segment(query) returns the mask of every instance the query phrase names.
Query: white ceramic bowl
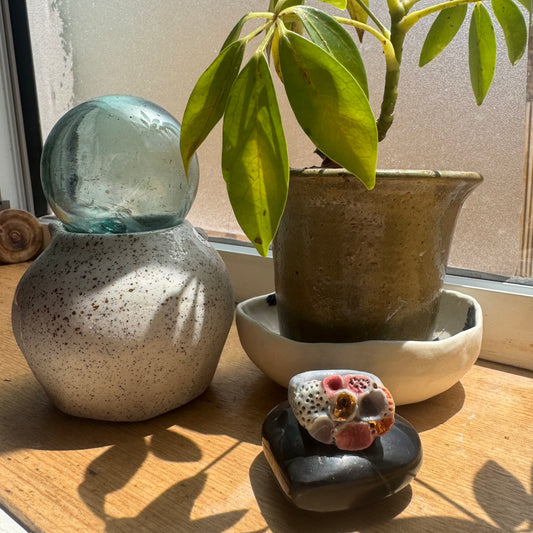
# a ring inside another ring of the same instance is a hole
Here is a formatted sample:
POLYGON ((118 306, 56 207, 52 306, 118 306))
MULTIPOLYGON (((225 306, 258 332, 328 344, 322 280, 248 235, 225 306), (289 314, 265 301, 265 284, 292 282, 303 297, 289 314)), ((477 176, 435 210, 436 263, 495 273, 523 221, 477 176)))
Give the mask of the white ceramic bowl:
POLYGON ((290 379, 293 375, 310 370, 342 368, 368 372, 377 375, 392 394, 397 405, 419 402, 445 391, 459 381, 475 362, 480 353, 482 336, 482 311, 477 301, 469 296, 453 291, 442 291, 441 304, 433 341, 382 341, 378 340, 349 343, 303 343, 280 336, 276 307, 268 304, 266 295, 255 297, 240 303, 237 307, 236 320, 241 343, 248 356, 260 370, 280 385, 287 387, 290 379))

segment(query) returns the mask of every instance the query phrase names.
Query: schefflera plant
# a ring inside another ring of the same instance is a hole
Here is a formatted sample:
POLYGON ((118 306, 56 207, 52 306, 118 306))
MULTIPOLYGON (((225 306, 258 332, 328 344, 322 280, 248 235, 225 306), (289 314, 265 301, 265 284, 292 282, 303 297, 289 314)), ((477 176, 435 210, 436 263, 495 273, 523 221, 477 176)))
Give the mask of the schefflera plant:
MULTIPOLYGON (((186 170, 194 153, 223 116, 222 170, 231 204, 240 226, 261 255, 266 255, 282 216, 288 192, 289 165, 286 141, 271 71, 272 65, 281 79, 292 110, 301 128, 324 156, 354 174, 370 190, 375 184, 378 141, 383 140, 393 121, 405 37, 409 30, 424 17, 437 14, 421 49, 419 66, 429 63, 450 43, 466 19, 471 3, 468 41, 470 78, 477 105, 482 103, 492 82, 496 61, 496 43, 493 20, 486 6, 491 6, 494 17, 503 29, 509 59, 513 65, 523 56, 527 41, 527 28, 522 9, 512 0, 450 0, 414 10, 419 0, 386 0, 390 17, 388 28, 372 11, 369 0, 320 0, 342 10, 347 9, 349 16, 331 16, 319 9, 304 5, 304 0, 270 0, 269 11, 249 13, 242 17, 227 37, 219 54, 199 79, 190 96, 183 117, 180 148, 186 170), (356 42, 344 26, 355 27, 360 41, 367 32, 377 39, 383 47, 386 69, 380 114, 376 120, 369 103, 366 70, 356 42), (242 66, 246 46, 259 36, 259 44, 246 64, 242 66), (249 20, 263 20, 249 33, 242 36, 244 26, 249 20)), ((519 0, 530 13, 532 0, 519 0)))

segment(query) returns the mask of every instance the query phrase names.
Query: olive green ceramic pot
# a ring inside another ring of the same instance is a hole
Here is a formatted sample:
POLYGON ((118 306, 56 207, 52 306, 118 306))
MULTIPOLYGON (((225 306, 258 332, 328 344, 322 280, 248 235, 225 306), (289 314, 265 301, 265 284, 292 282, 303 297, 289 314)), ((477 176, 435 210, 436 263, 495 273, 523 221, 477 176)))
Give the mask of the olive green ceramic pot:
POLYGON ((355 342, 373 339, 390 340, 429 340, 433 333, 444 276, 457 216, 466 197, 483 179, 477 173, 422 171, 379 171, 375 188, 369 191, 354 176, 343 170, 331 169, 306 169, 291 171, 288 202, 274 244, 275 281, 280 332, 285 337, 304 342, 355 342))

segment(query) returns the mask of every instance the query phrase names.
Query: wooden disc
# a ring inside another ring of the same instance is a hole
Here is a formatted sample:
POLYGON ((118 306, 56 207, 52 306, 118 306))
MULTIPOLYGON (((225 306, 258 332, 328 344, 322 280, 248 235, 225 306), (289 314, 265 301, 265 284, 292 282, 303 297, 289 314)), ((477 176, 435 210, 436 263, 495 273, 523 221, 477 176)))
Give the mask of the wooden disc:
POLYGON ((38 221, 35 216, 23 210, 12 209, 0 210, 0 262, 7 263, 15 263, 27 261, 32 258, 40 251, 43 241, 42 229, 38 221))

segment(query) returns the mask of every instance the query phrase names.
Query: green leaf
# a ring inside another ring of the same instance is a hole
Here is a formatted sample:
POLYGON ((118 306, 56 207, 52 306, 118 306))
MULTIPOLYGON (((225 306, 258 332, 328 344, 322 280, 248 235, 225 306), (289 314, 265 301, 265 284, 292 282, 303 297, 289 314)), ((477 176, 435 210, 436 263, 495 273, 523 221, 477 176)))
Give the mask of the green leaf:
POLYGON ((281 81, 283 81, 280 64, 279 63, 279 32, 277 28, 274 32, 271 42, 271 55, 273 62, 275 70, 277 74, 281 81))
POLYGON ((515 3, 511 0, 492 0, 491 2, 494 14, 503 30, 508 52, 509 59, 512 65, 515 65, 524 54, 527 42, 527 29, 525 21, 521 11, 515 3))
POLYGON ((368 98, 368 86, 365 67, 358 48, 350 34, 333 18, 322 11, 312 7, 306 6, 298 6, 294 11, 300 19, 313 42, 331 55, 348 70, 360 85, 368 98))
POLYGON ((291 106, 301 127, 318 149, 338 164, 344 167, 355 175, 369 188, 374 187, 378 143, 376 123, 367 98, 362 88, 342 65, 329 54, 316 45, 293 32, 285 31, 280 36, 279 48, 281 67, 285 89, 291 106))
POLYGON ((347 0, 319 0, 325 3, 327 3, 333 6, 343 10, 346 9, 347 5, 347 0))
POLYGON ((490 16, 486 9, 479 1, 475 6, 470 24, 469 33, 469 62, 471 85, 478 105, 481 105, 491 84, 494 74, 496 58, 496 42, 494 30, 490 16))
POLYGON ((247 19, 247 14, 241 18, 233 28, 226 39, 222 46, 221 50, 223 50, 229 45, 236 41, 240 36, 243 27, 247 19))
POLYGON ((420 67, 428 63, 444 50, 448 44, 452 41, 460 28, 465 18, 467 11, 467 5, 463 4, 442 10, 435 19, 427 35, 421 51, 419 62, 420 67))
MULTIPOLYGON (((347 8, 351 18, 355 21, 363 23, 366 23, 368 19, 368 13, 361 5, 357 0, 347 0, 347 8)), ((356 29, 360 42, 362 42, 365 31, 358 28, 356 29)), ((369 5, 369 0, 361 0, 368 8, 369 5)))
POLYGON ((520 3, 526 8, 529 13, 531 13, 532 9, 532 0, 519 0, 520 3))
POLYGON ((266 256, 270 244, 276 232, 287 198, 289 174, 289 167, 286 143, 274 87, 267 62, 263 54, 255 53, 236 79, 229 96, 223 123, 223 142, 222 169, 232 207, 240 226, 261 255, 266 256))
POLYGON ((273 12, 277 14, 286 9, 297 5, 301 5, 304 1, 305 0, 278 0, 278 2, 274 3, 274 8, 273 12))
POLYGON ((245 48, 245 43, 242 39, 224 48, 213 62, 199 78, 189 98, 184 114, 181 127, 180 148, 185 170, 188 171, 190 161, 197 149, 223 115, 226 104, 231 87, 239 71, 245 48))

